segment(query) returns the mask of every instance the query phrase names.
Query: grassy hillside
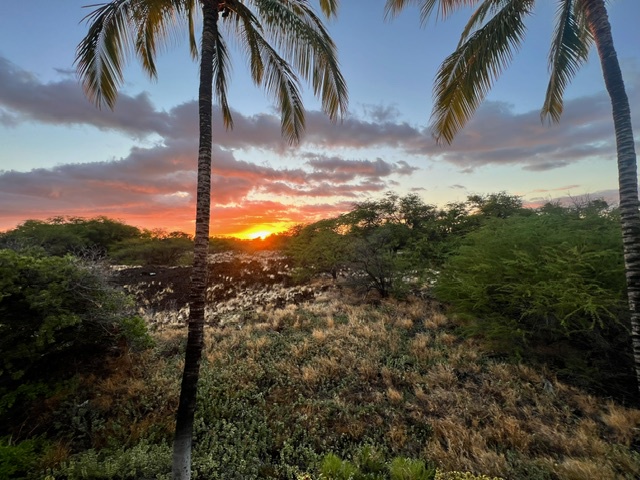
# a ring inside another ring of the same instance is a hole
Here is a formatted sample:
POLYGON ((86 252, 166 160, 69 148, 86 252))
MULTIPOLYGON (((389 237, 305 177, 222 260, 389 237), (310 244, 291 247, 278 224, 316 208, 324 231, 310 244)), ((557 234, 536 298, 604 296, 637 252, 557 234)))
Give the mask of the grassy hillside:
MULTIPOLYGON (((344 478, 328 475, 328 453, 358 465, 366 451, 388 465, 398 456, 422 461, 445 472, 455 470, 513 479, 634 479, 640 477, 640 412, 587 394, 557 381, 552 374, 523 365, 504 363, 483 353, 478 343, 458 337, 455 324, 432 305, 416 298, 403 303, 390 300, 372 304, 331 289, 309 303, 278 309, 261 309, 223 327, 208 329, 196 424, 195 479, 299 478, 344 478)), ((70 390, 49 399, 38 413, 41 430, 56 441, 32 448, 40 472, 47 468, 53 478, 168 478, 171 435, 183 354, 184 328, 166 327, 155 332, 156 347, 141 353, 129 352, 109 361, 107 376, 85 376, 70 390)), ((359 478, 389 478, 385 473, 364 475, 359 478)))

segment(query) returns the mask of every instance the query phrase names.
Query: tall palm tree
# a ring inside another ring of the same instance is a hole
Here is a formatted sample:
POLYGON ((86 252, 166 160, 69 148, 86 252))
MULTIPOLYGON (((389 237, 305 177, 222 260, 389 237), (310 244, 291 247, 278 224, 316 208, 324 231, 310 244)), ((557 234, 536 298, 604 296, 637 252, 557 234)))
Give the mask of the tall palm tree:
MULTIPOLYGON (((200 45, 199 119, 199 141, 194 259, 191 279, 189 327, 174 443, 173 476, 177 479, 190 479, 192 436, 198 378, 203 341, 211 192, 212 104, 214 95, 220 106, 225 127, 232 128, 233 122, 226 95, 230 62, 226 36, 235 36, 248 58, 252 80, 272 95, 280 109, 282 134, 292 144, 299 140, 304 128, 304 109, 299 88, 298 74, 311 83, 314 93, 320 97, 323 109, 333 121, 345 112, 347 101, 346 85, 339 68, 334 44, 320 19, 306 0, 114 0, 99 6, 88 15, 89 31, 77 48, 76 60, 78 73, 87 96, 99 106, 115 107, 118 87, 123 83, 123 67, 129 53, 134 53, 150 77, 156 77, 155 57, 159 47, 177 27, 186 27, 193 58, 198 56, 195 28, 198 10, 202 17, 202 35, 200 45)), ((321 8, 328 17, 336 13, 336 0, 320 0, 321 8)))
MULTIPOLYGON (((636 376, 640 389, 640 214, 639 209, 637 167, 629 104, 612 37, 605 0, 557 0, 556 24, 549 56, 550 78, 541 113, 542 120, 559 121, 563 108, 563 95, 565 88, 582 65, 587 61, 590 48, 594 42, 600 59, 605 84, 611 100, 616 140, 621 218, 628 298, 631 321, 631 334, 636 376)), ((462 33, 456 50, 444 60, 436 76, 434 91, 435 103, 432 113, 432 131, 437 141, 451 143, 457 133, 473 115, 500 74, 508 65, 523 40, 525 32, 524 18, 533 12, 536 0, 386 0, 386 15, 395 16, 408 4, 419 4, 422 24, 435 13, 445 18, 457 9, 477 5, 462 33)))

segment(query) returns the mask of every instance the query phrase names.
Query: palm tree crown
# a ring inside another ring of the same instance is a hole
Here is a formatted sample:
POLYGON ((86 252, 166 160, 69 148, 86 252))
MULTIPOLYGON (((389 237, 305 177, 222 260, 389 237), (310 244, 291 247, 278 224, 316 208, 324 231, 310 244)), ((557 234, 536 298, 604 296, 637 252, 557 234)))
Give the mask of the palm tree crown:
MULTIPOLYGON (((214 40, 215 51, 213 63, 215 96, 221 108, 225 125, 228 129, 234 125, 227 99, 227 91, 230 62, 227 38, 232 37, 239 43, 241 51, 247 56, 252 80, 272 96, 280 109, 283 135, 291 143, 298 142, 304 129, 304 110, 297 75, 311 83, 314 94, 321 98, 322 108, 333 121, 346 112, 347 94, 345 81, 340 73, 335 46, 321 20, 305 0, 224 0, 114 0, 98 7, 84 18, 90 24, 88 33, 79 45, 76 54, 77 70, 86 94, 96 105, 114 108, 118 89, 124 81, 123 68, 132 53, 138 58, 145 72, 153 79, 157 76, 155 56, 171 37, 186 29, 193 58, 198 56, 195 26, 199 13, 198 4, 213 3, 220 13, 220 27, 214 40)), ((336 14, 336 0, 322 0, 320 4, 326 15, 336 14)))
MULTIPOLYGON (((434 90, 435 102, 432 113, 432 131, 437 141, 451 143, 457 133, 474 114, 501 73, 509 64, 522 43, 526 31, 525 18, 532 13, 536 4, 536 0, 388 0, 386 4, 386 14, 393 17, 409 4, 421 4, 420 16, 423 24, 434 14, 446 18, 459 8, 478 5, 463 30, 456 51, 446 58, 437 73, 434 90)), ((566 87, 582 65, 587 61, 593 37, 586 18, 583 0, 559 0, 555 28, 549 54, 549 65, 550 77, 540 117, 558 122, 563 110, 563 95, 566 87)))

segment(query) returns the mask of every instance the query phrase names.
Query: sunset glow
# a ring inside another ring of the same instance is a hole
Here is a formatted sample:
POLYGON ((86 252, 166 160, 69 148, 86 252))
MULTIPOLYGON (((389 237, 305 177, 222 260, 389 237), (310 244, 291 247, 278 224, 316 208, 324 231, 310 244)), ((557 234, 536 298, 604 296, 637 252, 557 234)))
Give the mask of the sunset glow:
POLYGON ((258 238, 263 239, 275 233, 279 233, 286 230, 287 228, 286 226, 278 228, 271 225, 256 225, 244 231, 230 235, 237 238, 253 240, 258 238))
MULTIPOLYGON (((415 193, 427 203, 441 206, 465 200, 468 195, 503 191, 521 196, 527 206, 587 194, 616 203, 618 187, 611 108, 595 52, 566 90, 563 121, 553 127, 540 123, 540 109, 548 83, 548 28, 554 23, 554 2, 543 2, 528 24, 529 36, 518 55, 518 62, 505 74, 452 145, 437 145, 429 133, 430 85, 440 63, 456 48, 461 26, 450 21, 422 30, 415 15, 403 14, 389 22, 384 19, 384 0, 374 0, 364 13, 359 2, 344 2, 331 28, 349 90, 350 112, 341 122, 331 123, 309 90, 305 90, 306 132, 299 145, 289 146, 281 137, 281 120, 265 91, 255 87, 239 56, 231 61, 233 76, 229 78, 229 98, 234 120, 234 130, 225 129, 219 104, 213 106, 210 235, 254 239, 349 212, 355 203, 379 198, 391 190, 399 195, 415 193), (381 46, 375 56, 361 46, 374 44, 381 46)), ((0 3, 0 233, 29 220, 66 216, 89 218, 104 216, 141 228, 194 233, 199 135, 197 96, 200 70, 183 45, 161 52, 157 82, 149 82, 134 58, 126 71, 126 88, 121 89, 114 110, 96 108, 85 96, 73 68, 77 44, 87 34, 85 0, 0 3)), ((639 1, 611 2, 610 16, 630 105, 640 105, 639 1)), ((634 126, 640 124, 640 108, 632 109, 634 126)), ((177 44, 189 37, 177 28, 177 44)))
POLYGON ((273 232, 265 230, 261 230, 261 231, 254 232, 248 235, 249 240, 250 239, 255 239, 259 238, 264 239, 268 236, 272 234, 273 232))

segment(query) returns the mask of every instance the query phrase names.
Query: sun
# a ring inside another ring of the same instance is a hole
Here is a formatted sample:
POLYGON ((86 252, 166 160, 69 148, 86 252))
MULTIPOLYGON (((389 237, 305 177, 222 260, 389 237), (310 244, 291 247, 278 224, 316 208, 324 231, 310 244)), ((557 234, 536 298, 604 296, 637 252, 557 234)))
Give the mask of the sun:
POLYGON ((255 231, 248 233, 246 233, 246 238, 253 240, 259 238, 263 240, 274 232, 267 230, 257 230, 259 231, 255 231))
POLYGON ((271 235, 283 233, 289 228, 291 227, 291 222, 278 222, 276 223, 271 223, 255 224, 249 227, 244 230, 232 235, 230 235, 240 239, 252 240, 259 239, 263 239, 263 240, 271 235))

